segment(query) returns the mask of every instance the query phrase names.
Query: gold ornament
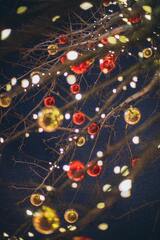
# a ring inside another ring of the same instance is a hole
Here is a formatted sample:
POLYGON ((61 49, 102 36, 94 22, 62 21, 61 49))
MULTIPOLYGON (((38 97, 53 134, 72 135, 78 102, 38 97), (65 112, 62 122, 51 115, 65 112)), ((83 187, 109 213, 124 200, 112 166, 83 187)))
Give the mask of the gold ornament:
POLYGON ((63 116, 57 107, 53 106, 55 107, 47 108, 41 109, 43 110, 39 113, 38 120, 38 124, 44 131, 48 132, 52 132, 56 130, 60 125, 64 117, 63 116))
POLYGON ((34 213, 33 220, 33 225, 36 231, 42 234, 49 235, 47 234, 51 234, 56 231, 55 230, 59 228, 60 224, 60 220, 55 210, 47 206, 42 206, 42 208, 36 212, 34 213))
POLYGON ((66 222, 71 223, 71 224, 76 222, 78 219, 78 214, 76 210, 74 209, 67 209, 64 214, 64 218, 66 222))
POLYGON ((151 57, 153 53, 151 48, 145 48, 142 53, 143 53, 143 57, 146 58, 150 58, 151 57))
POLYGON ((48 46, 48 54, 52 56, 56 54, 58 50, 58 45, 56 44, 52 44, 48 46))
POLYGON ((81 147, 85 144, 86 140, 85 137, 81 136, 79 137, 78 137, 76 141, 76 145, 79 147, 81 147))
POLYGON ((11 98, 9 97, 4 97, 0 98, 0 107, 5 108, 9 107, 11 103, 11 98))
POLYGON ((34 193, 36 194, 32 194, 30 198, 30 201, 33 206, 37 206, 37 207, 41 205, 42 205, 45 200, 45 197, 42 195, 38 193, 34 193))
POLYGON ((125 111, 124 116, 125 122, 129 124, 130 125, 134 125, 138 123, 139 122, 141 118, 141 114, 139 109, 135 107, 131 107, 129 108, 125 111))

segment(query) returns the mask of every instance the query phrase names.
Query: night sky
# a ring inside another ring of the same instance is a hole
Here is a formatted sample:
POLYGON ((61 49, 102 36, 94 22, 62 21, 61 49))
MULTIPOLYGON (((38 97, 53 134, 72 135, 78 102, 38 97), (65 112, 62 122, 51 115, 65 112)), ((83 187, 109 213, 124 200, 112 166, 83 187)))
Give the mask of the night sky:
MULTIPOLYGON (((78 189, 71 188, 72 181, 68 182, 67 174, 63 170, 63 165, 75 160, 79 160, 86 165, 89 160, 95 159, 98 151, 105 152, 108 141, 112 144, 116 143, 126 135, 145 123, 160 111, 159 84, 150 93, 132 103, 136 107, 140 110, 142 116, 140 122, 134 126, 128 126, 124 120, 124 109, 107 121, 96 138, 92 139, 87 134, 85 146, 79 148, 75 146, 58 163, 60 147, 65 149, 70 143, 69 137, 74 137, 69 131, 58 130, 52 133, 38 132, 38 127, 29 130, 29 138, 25 137, 25 134, 6 144, 1 143, 0 150, 0 239, 33 239, 37 240, 42 239, 48 240, 55 239, 57 232, 50 235, 42 235, 36 232, 32 225, 31 217, 26 215, 26 210, 36 211, 36 207, 31 205, 29 197, 44 179, 52 165, 56 168, 46 180, 44 184, 54 187, 53 191, 47 192, 43 186, 38 192, 45 195, 47 204, 55 208, 59 214, 63 228, 67 226, 63 218, 64 211, 69 208, 74 208, 78 209, 80 219, 85 217, 97 203, 107 201, 109 194, 102 191, 103 186, 107 183, 115 186, 123 179, 121 175, 113 172, 115 166, 127 166, 132 171, 132 159, 141 157, 145 149, 150 147, 155 138, 159 138, 160 131, 159 120, 139 135, 140 143, 135 145, 131 138, 125 146, 121 147, 111 155, 105 158, 101 174, 97 177, 91 177, 86 174, 84 180, 78 184, 78 189), (34 233, 34 236, 29 236, 29 233, 34 233), (67 186, 62 188, 67 181, 67 186)), ((47 55, 46 47, 56 35, 61 34, 72 26, 74 30, 79 30, 81 26, 77 24, 82 17, 89 25, 100 17, 100 0, 91 1, 94 7, 86 11, 80 9, 79 5, 85 1, 79 0, 0 0, 0 31, 7 28, 12 28, 11 36, 4 41, 0 41, 0 94, 5 91, 5 85, 14 77, 20 80, 22 76, 38 66, 45 72, 52 66, 52 57, 47 55), (16 11, 19 6, 27 6, 27 11, 23 14, 17 14, 16 11), (56 22, 52 22, 53 16, 61 16, 56 22), (41 43, 45 43, 34 52, 34 47, 41 43)), ((117 239, 130 240, 156 240, 160 239, 160 163, 158 155, 155 159, 151 161, 134 181, 131 192, 131 197, 127 198, 119 197, 112 207, 106 209, 81 230, 77 232, 71 232, 71 235, 63 237, 63 233, 58 239, 71 239, 75 236, 87 236, 94 240, 113 240, 117 239), (106 231, 101 231, 97 226, 101 223, 107 223, 109 227, 106 231)), ((43 100, 47 94, 55 97, 57 108, 62 109, 76 98, 71 92, 65 76, 58 77, 56 86, 52 90, 52 84, 54 79, 42 87, 36 87, 31 91, 26 92, 13 99, 11 108, 0 108, 0 138, 5 138, 26 128, 35 122, 32 115, 38 113, 44 107, 43 100), (32 114, 28 115, 32 110, 32 114)), ((157 23, 152 27, 150 35, 154 40, 153 45, 144 40, 135 45, 129 45, 125 53, 118 53, 115 69, 107 74, 100 73, 99 64, 97 58, 89 71, 83 75, 79 75, 77 78, 81 88, 81 93, 87 92, 94 87, 120 75, 123 71, 128 69, 136 63, 140 64, 144 61, 138 58, 138 53, 143 49, 151 46, 154 51, 153 60, 159 53, 159 24, 157 18, 157 23)), ((87 122, 97 114, 96 107, 102 108, 113 94, 113 89, 116 89, 121 82, 116 81, 108 87, 92 95, 88 99, 81 102, 77 102, 63 113, 68 113, 72 114, 78 110, 84 112, 88 117, 87 122)), ((106 114, 127 98, 144 87, 153 78, 155 71, 153 64, 147 66, 144 72, 138 72, 138 81, 135 89, 128 84, 126 91, 122 91, 112 103, 104 112, 106 114)), ((64 120, 61 127, 71 129, 77 129, 72 120, 64 120)), ((118 7, 112 3, 109 7, 103 7, 103 13, 110 14, 110 9, 116 12, 118 7)), ((155 8, 159 6, 158 0, 151 4, 155 8)), ((126 76, 132 78, 134 74, 126 76)), ((135 26, 134 31, 139 28, 135 26)))

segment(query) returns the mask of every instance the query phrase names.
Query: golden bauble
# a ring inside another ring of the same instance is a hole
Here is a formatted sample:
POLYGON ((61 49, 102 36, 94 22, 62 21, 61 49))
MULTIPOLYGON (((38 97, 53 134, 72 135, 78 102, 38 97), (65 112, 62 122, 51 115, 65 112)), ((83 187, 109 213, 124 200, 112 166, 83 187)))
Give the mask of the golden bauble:
POLYGON ((38 120, 38 124, 44 131, 48 132, 52 132, 54 131, 60 126, 63 119, 64 118, 60 111, 57 107, 54 106, 50 108, 43 108, 41 112, 39 113, 38 120))
POLYGON ((85 137, 81 136, 79 137, 78 137, 76 141, 76 145, 79 147, 81 147, 85 144, 86 140, 85 137))
POLYGON ((78 214, 76 210, 74 209, 67 209, 64 214, 64 218, 66 222, 71 223, 71 224, 76 222, 78 219, 78 214))
POLYGON ((9 97, 4 97, 0 98, 0 107, 5 108, 9 107, 11 103, 12 99, 9 97))
POLYGON ((35 193, 31 195, 30 200, 30 201, 33 206, 37 206, 37 207, 41 205, 42 205, 45 200, 45 198, 42 194, 36 193, 35 193))
POLYGON ((42 206, 42 208, 36 212, 34 213, 33 220, 33 225, 36 231, 42 234, 49 235, 47 234, 52 234, 52 233, 59 228, 60 224, 60 220, 55 210, 47 206, 42 206))
POLYGON ((142 53, 143 53, 143 57, 146 58, 150 58, 151 57, 153 53, 151 48, 145 48, 142 53))
POLYGON ((52 56, 56 54, 58 50, 58 45, 56 44, 52 44, 48 45, 48 54, 52 56))
POLYGON ((139 122, 141 118, 141 114, 139 109, 135 107, 131 107, 127 109, 124 114, 124 118, 126 123, 130 125, 134 125, 138 123, 139 122))

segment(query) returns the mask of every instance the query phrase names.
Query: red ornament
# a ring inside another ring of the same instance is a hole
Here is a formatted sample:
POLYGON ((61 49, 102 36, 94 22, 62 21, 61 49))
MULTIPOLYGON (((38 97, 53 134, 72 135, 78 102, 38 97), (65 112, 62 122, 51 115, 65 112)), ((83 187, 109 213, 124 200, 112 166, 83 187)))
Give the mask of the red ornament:
POLYGON ((103 4, 104 7, 107 7, 110 2, 110 0, 103 0, 102 4, 103 4))
POLYGON ((132 168, 136 167, 137 163, 140 159, 141 158, 135 158, 131 160, 131 164, 132 168))
POLYGON ((83 179, 85 175, 84 168, 85 168, 84 164, 79 161, 76 160, 76 161, 71 162, 69 165, 69 171, 67 172, 68 178, 74 181, 78 182, 82 180, 83 180, 83 179))
POLYGON ((60 35, 62 36, 59 36, 58 42, 60 45, 64 45, 68 43, 68 37, 64 35, 60 35))
POLYGON ((52 96, 47 96, 49 97, 45 97, 44 102, 45 107, 53 107, 51 106, 55 105, 55 98, 52 96))
POLYGON ((91 123, 87 128, 87 130, 88 134, 92 135, 96 135, 98 133, 99 129, 99 125, 95 122, 91 123))
POLYGON ((76 94, 80 92, 80 85, 76 83, 70 86, 70 90, 72 94, 76 94))
POLYGON ((95 60, 88 60, 86 61, 81 63, 77 65, 72 66, 70 67, 73 72, 77 74, 82 74, 86 73, 89 69, 89 68, 94 61, 95 60))
POLYGON ((60 61, 63 65, 67 59, 66 54, 64 54, 64 55, 60 57, 60 61))
POLYGON ((101 43, 105 45, 109 44, 108 43, 108 38, 106 37, 102 37, 100 40, 101 43))
POLYGON ((71 239, 73 240, 91 240, 93 239, 83 236, 76 236, 71 239))
POLYGON ((141 16, 135 16, 130 18, 129 17, 128 21, 133 24, 136 24, 141 22, 141 16))
POLYGON ((102 168, 102 167, 98 165, 99 164, 92 162, 94 161, 92 161, 88 163, 87 166, 88 170, 87 168, 87 174, 92 177, 96 177, 100 175, 102 168))
POLYGON ((73 114, 72 119, 73 123, 77 125, 81 125, 85 122, 86 118, 85 114, 82 112, 77 112, 73 114))
POLYGON ((115 64, 116 60, 117 59, 115 54, 107 54, 104 58, 100 60, 100 68, 103 73, 106 74, 109 72, 110 72, 115 68, 115 64))

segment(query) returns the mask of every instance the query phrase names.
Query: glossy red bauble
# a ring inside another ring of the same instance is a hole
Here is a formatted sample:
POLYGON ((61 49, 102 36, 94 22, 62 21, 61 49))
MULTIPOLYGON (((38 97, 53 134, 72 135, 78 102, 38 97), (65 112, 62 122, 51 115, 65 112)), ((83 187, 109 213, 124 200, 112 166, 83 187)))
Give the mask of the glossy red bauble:
POLYGON ((114 54, 107 54, 104 58, 100 60, 100 68, 103 73, 106 74, 109 72, 110 72, 114 69, 116 65, 115 66, 116 59, 116 55, 114 54))
POLYGON ((69 165, 69 171, 67 173, 68 178, 74 181, 78 182, 82 180, 83 180, 84 176, 85 176, 85 172, 84 171, 85 167, 84 164, 79 161, 76 160, 76 161, 71 162, 69 165))
POLYGON ((67 57, 65 53, 64 55, 60 57, 60 61, 63 65, 67 59, 67 57))
POLYGON ((131 164, 132 168, 136 167, 137 163, 140 159, 141 158, 135 158, 131 160, 131 164))
POLYGON ((104 7, 107 7, 110 2, 110 0, 103 0, 102 4, 103 4, 104 7))
POLYGON ((95 60, 88 60, 86 61, 81 63, 77 65, 71 66, 71 70, 75 73, 79 75, 82 74, 86 73, 89 69, 89 68, 93 62, 95 60))
POLYGON ((96 135, 98 133, 99 129, 99 125, 95 122, 91 123, 87 128, 87 130, 88 134, 92 135, 96 135))
POLYGON ((102 167, 98 165, 99 164, 92 162, 94 161, 92 161, 88 163, 87 166, 88 170, 87 168, 87 174, 92 177, 96 177, 99 176, 102 170, 102 167))
POLYGON ((108 38, 106 37, 102 37, 101 39, 100 37, 100 42, 105 45, 109 44, 108 43, 108 38))
POLYGON ((76 94, 80 92, 80 85, 76 83, 70 86, 70 90, 72 94, 76 94))
POLYGON ((53 96, 49 96, 44 98, 44 103, 45 107, 53 107, 51 106, 55 105, 55 98, 53 96))
POLYGON ((85 114, 82 112, 77 112, 73 114, 72 119, 73 123, 77 125, 81 125, 85 122, 86 118, 85 114))
POLYGON ((60 37, 59 35, 58 42, 60 45, 64 45, 68 43, 68 37, 65 35, 61 35, 60 37))
POLYGON ((136 24, 141 22, 141 16, 134 16, 136 17, 132 17, 128 19, 128 23, 129 22, 133 24, 136 24))

